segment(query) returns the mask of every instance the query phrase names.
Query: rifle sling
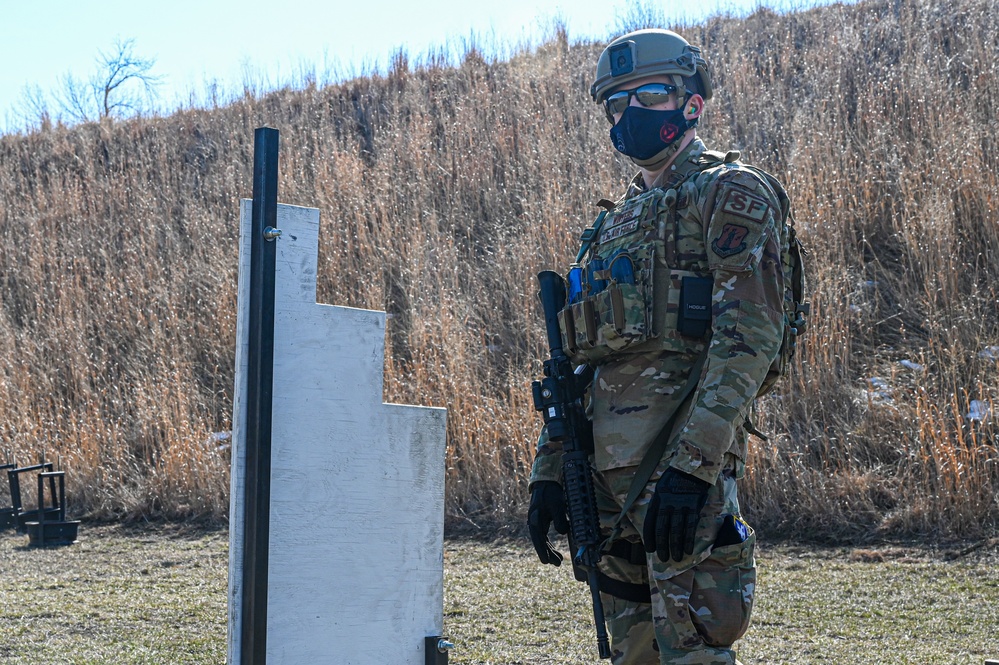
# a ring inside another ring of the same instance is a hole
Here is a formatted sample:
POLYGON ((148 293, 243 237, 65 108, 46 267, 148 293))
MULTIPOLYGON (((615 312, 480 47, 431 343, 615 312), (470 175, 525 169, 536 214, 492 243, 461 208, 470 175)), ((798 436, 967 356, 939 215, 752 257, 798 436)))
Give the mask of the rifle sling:
POLYGON ((614 579, 608 576, 602 572, 598 571, 598 585, 601 592, 606 593, 610 595, 633 603, 646 604, 651 603, 651 589, 647 584, 629 583, 614 579))
MULTIPOLYGON (((615 597, 635 603, 647 604, 651 602, 651 593, 649 585, 638 583, 630 583, 610 577, 598 569, 597 576, 598 587, 600 591, 615 597)), ((623 559, 634 565, 646 565, 647 557, 642 543, 632 543, 627 541, 619 540, 612 545, 609 549, 602 552, 603 556, 611 556, 623 559)), ((587 582, 587 571, 573 563, 573 571, 576 581, 587 582)))

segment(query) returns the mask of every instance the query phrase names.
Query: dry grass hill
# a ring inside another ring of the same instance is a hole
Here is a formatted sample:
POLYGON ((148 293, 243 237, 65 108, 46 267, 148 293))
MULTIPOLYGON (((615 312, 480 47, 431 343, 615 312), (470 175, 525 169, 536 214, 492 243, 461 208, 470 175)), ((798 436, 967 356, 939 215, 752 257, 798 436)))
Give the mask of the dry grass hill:
MULTIPOLYGON (((281 129, 281 200, 321 209, 320 301, 389 311, 385 400, 449 407, 447 511, 456 520, 500 522, 521 516, 538 419, 528 396, 545 350, 533 275, 540 269, 564 266, 601 196, 616 195, 632 170, 608 148, 606 119, 586 94, 600 44, 572 42, 559 32, 539 48, 493 62, 471 46, 459 64, 397 57, 390 72, 320 88, 309 84, 161 117, 60 126, 0 137, 0 340, 0 459, 34 460, 42 452, 69 470, 69 493, 78 511, 105 517, 224 517, 228 504, 228 456, 209 436, 230 428, 235 322, 237 200, 250 195, 253 128, 266 124, 281 129)), ((792 379, 760 404, 759 423, 771 440, 753 442, 745 499, 751 519, 765 529, 825 540, 927 534, 974 537, 994 531, 999 513, 999 64, 999 8, 989 0, 866 0, 784 15, 761 10, 744 20, 720 17, 682 30, 712 64, 717 91, 700 133, 713 148, 734 148, 787 183, 808 255, 813 317, 792 379)))

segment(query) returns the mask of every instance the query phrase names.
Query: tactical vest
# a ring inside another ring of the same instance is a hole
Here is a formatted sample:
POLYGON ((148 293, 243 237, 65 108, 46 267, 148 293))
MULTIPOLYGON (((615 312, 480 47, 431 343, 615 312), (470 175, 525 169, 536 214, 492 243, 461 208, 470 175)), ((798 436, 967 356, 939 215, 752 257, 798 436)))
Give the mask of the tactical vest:
MULTIPOLYGON (((606 207, 592 227, 583 233, 581 250, 568 275, 568 303, 559 316, 565 351, 575 363, 602 364, 628 354, 663 351, 698 355, 706 352, 711 333, 711 297, 714 284, 704 235, 714 206, 739 204, 738 200, 715 201, 719 187, 709 187, 707 201, 698 201, 695 179, 710 169, 725 169, 718 173, 718 181, 733 184, 748 193, 751 207, 754 193, 779 202, 780 209, 775 216, 784 278, 784 330, 781 348, 758 394, 769 392, 778 378, 787 371, 797 335, 803 331, 808 304, 803 302, 804 282, 801 245, 795 236, 788 197, 781 183, 765 171, 736 162, 739 152, 725 154, 708 151, 701 156, 697 169, 670 189, 656 188, 606 207), (697 204, 699 211, 684 210, 697 204)), ((720 255, 737 249, 747 255, 740 230, 734 226, 730 237, 723 234, 713 241, 724 246, 711 248, 720 255)))

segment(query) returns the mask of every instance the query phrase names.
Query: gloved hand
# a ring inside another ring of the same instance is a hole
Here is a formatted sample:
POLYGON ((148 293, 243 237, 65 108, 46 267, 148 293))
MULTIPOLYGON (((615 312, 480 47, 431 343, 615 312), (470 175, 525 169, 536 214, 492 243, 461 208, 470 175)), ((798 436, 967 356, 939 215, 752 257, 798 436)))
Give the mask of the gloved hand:
POLYGON ((647 552, 656 552, 661 561, 666 562, 671 558, 677 562, 693 552, 696 528, 710 488, 710 484, 696 477, 670 467, 666 470, 658 482, 646 515, 643 531, 643 541, 647 552))
POLYGON ((562 487, 554 481, 537 481, 534 485, 529 506, 528 521, 530 537, 541 562, 551 564, 557 567, 561 564, 563 556, 548 539, 548 531, 553 522, 557 533, 566 534, 569 528, 563 491, 562 487))

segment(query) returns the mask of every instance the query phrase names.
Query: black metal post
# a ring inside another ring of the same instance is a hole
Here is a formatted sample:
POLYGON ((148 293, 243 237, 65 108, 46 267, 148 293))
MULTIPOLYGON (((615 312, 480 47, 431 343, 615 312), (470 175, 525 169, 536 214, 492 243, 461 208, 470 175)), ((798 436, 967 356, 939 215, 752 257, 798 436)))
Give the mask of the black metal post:
MULTIPOLYGON (((39 508, 37 521, 39 541, 41 545, 44 545, 45 528, 44 491, 44 483, 47 473, 39 473, 37 480, 37 504, 39 508)), ((54 491, 53 493, 53 501, 55 501, 54 491)))
MULTIPOLYGON (((0 506, 0 531, 16 525, 16 517, 18 510, 14 506, 13 492, 12 487, 13 481, 8 473, 7 477, 10 499, 9 505, 0 506)), ((0 472, 10 469, 16 468, 16 463, 0 464, 0 472)))
POLYGON ((13 513, 15 517, 16 527, 19 532, 24 532, 26 522, 36 518, 36 515, 46 511, 44 505, 38 505, 36 511, 24 511, 23 508, 20 481, 20 474, 33 471, 48 472, 53 472, 53 463, 42 463, 8 470, 8 480, 10 488, 13 513))
POLYGON ((264 665, 266 660, 267 599, 273 374, 274 306, 276 244, 270 239, 270 232, 276 225, 277 204, 278 130, 269 128, 257 128, 254 138, 252 225, 248 321, 249 335, 245 440, 243 575, 242 582, 241 665, 264 665))
POLYGON ((29 546, 38 547, 53 545, 68 545, 76 542, 80 521, 66 521, 65 471, 39 472, 37 479, 37 497, 39 506, 44 506, 45 481, 48 480, 51 494, 52 507, 38 510, 37 521, 27 521, 25 526, 29 536, 29 546))
POLYGON ((21 496, 19 475, 18 470, 16 469, 8 471, 8 478, 11 495, 12 506, 14 510, 15 515, 20 513, 22 510, 22 500, 21 496))

